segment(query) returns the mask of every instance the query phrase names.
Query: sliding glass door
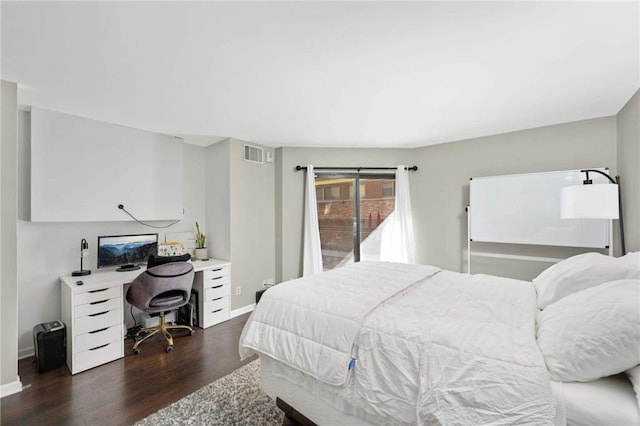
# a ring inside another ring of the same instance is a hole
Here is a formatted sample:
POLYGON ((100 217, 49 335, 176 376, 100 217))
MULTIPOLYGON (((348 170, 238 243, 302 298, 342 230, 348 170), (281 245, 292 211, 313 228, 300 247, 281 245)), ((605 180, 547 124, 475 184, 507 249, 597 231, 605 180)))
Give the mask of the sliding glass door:
POLYGON ((385 221, 394 210, 395 198, 395 174, 323 173, 317 172, 315 182, 318 217, 324 271, 343 265, 363 260, 379 260, 380 250, 385 221))

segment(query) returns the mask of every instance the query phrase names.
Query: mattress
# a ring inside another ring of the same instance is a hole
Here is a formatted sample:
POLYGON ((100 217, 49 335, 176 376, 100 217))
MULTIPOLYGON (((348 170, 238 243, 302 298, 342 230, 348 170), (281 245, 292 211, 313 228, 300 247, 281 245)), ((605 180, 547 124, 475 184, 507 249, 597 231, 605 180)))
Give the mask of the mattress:
MULTIPOLYGON (((380 424, 379 420, 345 403, 345 388, 335 387, 319 382, 304 374, 266 356, 261 356, 261 388, 272 398, 279 397, 288 403, 318 425, 329 425, 344 424, 359 426, 380 424)), ((634 391, 626 376, 618 375, 586 383, 570 383, 552 382, 557 414, 554 425, 563 426, 600 425, 623 426, 640 425, 640 412, 634 391)))
POLYGON ((603 378, 595 381, 583 383, 579 382, 552 382, 554 394, 564 413, 567 425, 571 426, 594 425, 608 425, 623 426, 640 425, 640 411, 634 390, 626 375, 620 373, 619 375, 603 378))
POLYGON ((344 392, 347 390, 343 387, 335 387, 316 380, 280 362, 266 356, 260 355, 261 371, 260 388, 273 399, 278 397, 286 402, 310 420, 319 425, 338 425, 361 426, 379 424, 372 418, 368 418, 367 414, 346 404, 344 392), (367 417, 369 421, 363 420, 367 417))

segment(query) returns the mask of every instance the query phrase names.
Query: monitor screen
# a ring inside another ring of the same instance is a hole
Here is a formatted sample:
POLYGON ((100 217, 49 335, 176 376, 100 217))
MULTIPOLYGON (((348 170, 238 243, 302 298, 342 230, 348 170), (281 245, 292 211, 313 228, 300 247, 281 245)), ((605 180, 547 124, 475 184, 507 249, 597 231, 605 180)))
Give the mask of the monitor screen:
POLYGON ((146 263, 148 258, 152 254, 157 254, 158 240, 158 234, 139 234, 137 235, 103 236, 98 236, 98 268, 117 267, 115 266, 129 265, 133 266, 140 263, 146 263))

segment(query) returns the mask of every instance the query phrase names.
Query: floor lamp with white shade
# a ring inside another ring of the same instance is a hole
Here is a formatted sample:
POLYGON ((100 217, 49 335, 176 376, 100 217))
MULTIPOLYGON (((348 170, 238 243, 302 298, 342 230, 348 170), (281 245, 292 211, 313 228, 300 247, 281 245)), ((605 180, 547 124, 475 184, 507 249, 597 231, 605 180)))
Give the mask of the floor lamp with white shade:
POLYGON ((621 255, 625 255, 626 251, 625 247, 622 202, 620 188, 620 177, 616 175, 615 179, 606 173, 595 169, 585 169, 580 171, 586 174, 586 178, 583 182, 583 185, 575 185, 563 187, 561 191, 561 217, 565 219, 618 219, 620 232, 621 255), (606 184, 594 184, 589 177, 589 173, 597 173, 606 177, 610 182, 606 184))

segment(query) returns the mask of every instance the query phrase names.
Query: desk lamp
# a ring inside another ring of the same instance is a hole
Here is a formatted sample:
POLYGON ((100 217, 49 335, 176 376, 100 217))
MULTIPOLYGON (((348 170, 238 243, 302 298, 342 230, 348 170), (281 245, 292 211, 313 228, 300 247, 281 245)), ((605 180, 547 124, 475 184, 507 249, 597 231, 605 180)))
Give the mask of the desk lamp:
POLYGON ((91 270, 84 270, 83 267, 83 258, 88 257, 89 255, 88 245, 87 240, 83 238, 81 241, 81 247, 80 266, 81 266, 80 270, 74 271, 72 272, 72 276, 83 276, 91 274, 91 270))
POLYGON ((616 175, 615 180, 608 174, 596 169, 585 169, 580 171, 586 174, 586 178, 581 185, 566 186, 561 189, 561 217, 565 219, 619 219, 621 251, 622 256, 626 254, 624 234, 622 204, 620 188, 620 177, 616 175), (593 184, 593 182, 589 177, 589 172, 601 174, 608 179, 610 184, 593 184))

